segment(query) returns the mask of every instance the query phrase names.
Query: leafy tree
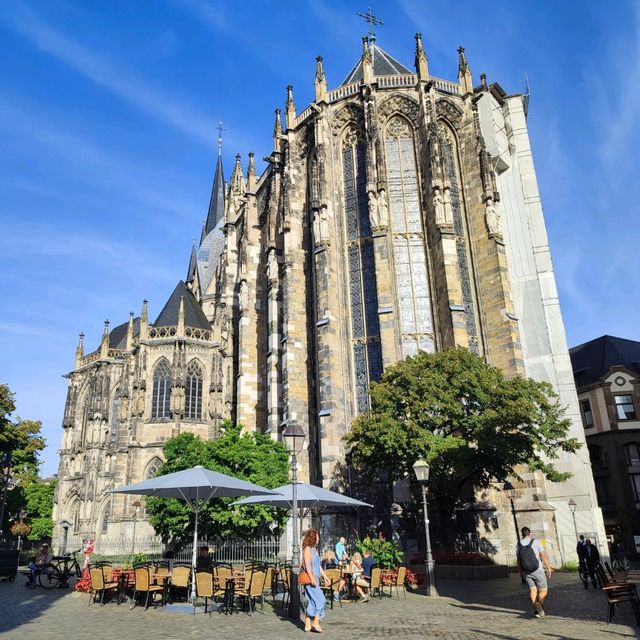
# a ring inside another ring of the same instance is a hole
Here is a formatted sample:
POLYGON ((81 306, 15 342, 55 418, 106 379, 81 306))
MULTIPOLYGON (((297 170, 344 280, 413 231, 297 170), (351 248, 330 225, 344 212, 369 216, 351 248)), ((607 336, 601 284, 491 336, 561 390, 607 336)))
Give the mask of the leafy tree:
MULTIPOLYGON (((273 488, 288 482, 289 456, 285 446, 272 440, 269 435, 260 433, 242 433, 241 426, 224 421, 219 439, 204 441, 192 433, 184 433, 167 441, 163 448, 166 461, 162 466, 158 475, 163 475, 199 465, 269 488, 273 488)), ((230 505, 236 498, 217 498, 206 503, 199 513, 199 537, 211 539, 234 536, 250 539, 257 537, 269 526, 281 527, 286 520, 286 511, 259 505, 248 507, 234 507, 230 505)), ((190 509, 182 500, 151 497, 147 499, 146 504, 152 526, 165 542, 172 540, 178 543, 191 541, 193 534, 194 518, 190 509)))
POLYGON ((574 452, 581 446, 576 438, 567 438, 570 421, 565 418, 551 385, 519 376, 508 378, 498 369, 487 364, 484 359, 461 347, 432 354, 421 353, 386 369, 380 383, 371 384, 371 412, 357 417, 345 439, 350 449, 348 456, 350 463, 369 478, 376 479, 382 469, 390 480, 413 476, 412 465, 420 455, 431 465, 430 490, 437 498, 441 511, 452 512, 462 492, 475 487, 486 487, 493 481, 516 475, 519 464, 544 472, 551 481, 565 481, 571 474, 558 471, 553 463, 561 452, 574 452))
POLYGON ((53 503, 56 485, 56 480, 46 480, 44 481, 34 481, 27 484, 22 488, 24 496, 27 514, 26 520, 31 528, 31 530, 27 537, 30 541, 39 541, 51 538, 53 531, 53 521, 52 517, 53 503))

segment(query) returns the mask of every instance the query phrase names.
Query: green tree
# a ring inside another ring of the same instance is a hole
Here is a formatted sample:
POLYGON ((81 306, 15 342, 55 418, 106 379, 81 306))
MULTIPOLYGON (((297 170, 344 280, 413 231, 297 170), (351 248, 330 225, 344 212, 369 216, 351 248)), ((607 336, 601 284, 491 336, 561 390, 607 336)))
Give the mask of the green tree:
POLYGON ((508 378, 498 369, 487 364, 484 359, 461 347, 432 354, 421 353, 386 369, 380 383, 371 384, 371 411, 356 418, 346 439, 349 448, 348 461, 368 478, 378 478, 382 469, 389 480, 413 476, 412 465, 420 455, 431 465, 430 492, 436 496, 441 511, 451 512, 462 494, 474 487, 486 487, 493 481, 500 481, 509 476, 516 477, 519 464, 544 472, 551 481, 565 481, 571 474, 559 472, 553 463, 561 452, 574 452, 581 446, 576 438, 567 438, 570 420, 563 418, 563 410, 550 384, 518 376, 508 378))
MULTIPOLYGON (((166 442, 163 448, 165 461, 158 474, 163 475, 198 465, 270 488, 284 484, 288 481, 289 455, 283 444, 273 441, 268 434, 256 433, 242 433, 241 427, 224 421, 219 439, 204 441, 192 433, 184 433, 166 442)), ((234 507, 230 504, 236 498, 218 498, 207 502, 199 513, 199 537, 211 539, 234 536, 250 539, 257 537, 269 526, 281 527, 286 520, 286 511, 259 505, 248 507, 234 507)), ((192 512, 185 503, 176 499, 147 498, 146 505, 151 524, 164 541, 187 542, 192 539, 194 520, 192 512)))
POLYGON ((53 522, 52 518, 53 502, 56 485, 56 480, 42 480, 27 483, 22 488, 27 515, 25 519, 31 528, 31 530, 27 537, 30 541, 39 541, 51 538, 53 531, 53 522))

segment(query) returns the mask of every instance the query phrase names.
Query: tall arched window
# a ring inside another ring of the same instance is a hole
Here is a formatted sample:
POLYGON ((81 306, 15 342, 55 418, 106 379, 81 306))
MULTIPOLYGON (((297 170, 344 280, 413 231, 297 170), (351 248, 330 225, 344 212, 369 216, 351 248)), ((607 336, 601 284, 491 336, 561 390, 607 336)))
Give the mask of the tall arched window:
POLYGON ((370 380, 379 380, 382 373, 382 362, 374 252, 366 186, 366 149, 360 130, 353 124, 344 134, 342 150, 348 270, 351 316, 351 333, 353 353, 356 400, 356 408, 359 413, 369 410, 369 399, 368 392, 370 380))
POLYGON ((196 361, 192 359, 187 368, 187 373, 185 383, 185 402, 184 417, 188 419, 195 419, 200 420, 202 417, 202 402, 203 374, 202 369, 196 361))
POLYGON ((388 198, 391 217, 396 285, 403 356, 417 355, 418 350, 435 352, 430 288, 428 278, 425 239, 421 220, 420 201, 412 130, 408 122, 400 116, 393 116, 386 127, 385 142, 389 193, 388 198))
POLYGON ((168 419, 170 416, 171 376, 171 371, 170 366, 167 360, 163 358, 159 361, 154 370, 153 377, 152 406, 152 411, 151 415, 152 419, 168 419))
POLYGON ((110 426, 109 446, 114 448, 117 444, 119 425, 119 413, 121 398, 120 393, 120 389, 116 389, 114 393, 111 407, 110 426))
POLYGON ((147 465, 145 472, 145 479, 151 479, 156 477, 163 463, 159 457, 156 456, 151 459, 147 465))

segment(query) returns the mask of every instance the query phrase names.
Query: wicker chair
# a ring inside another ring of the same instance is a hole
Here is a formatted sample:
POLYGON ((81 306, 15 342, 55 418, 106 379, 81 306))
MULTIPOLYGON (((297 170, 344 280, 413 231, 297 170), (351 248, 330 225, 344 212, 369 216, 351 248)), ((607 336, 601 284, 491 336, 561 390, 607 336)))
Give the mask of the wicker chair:
POLYGON ((98 592, 100 595, 99 601, 101 606, 103 606, 105 593, 110 592, 114 592, 119 593, 119 584, 117 581, 113 581, 113 576, 112 569, 110 577, 112 579, 107 580, 102 567, 93 567, 89 570, 91 582, 91 590, 89 600, 89 604, 97 601, 98 592))
MULTIPOLYGON (((338 590, 342 577, 340 569, 335 568, 333 569, 326 569, 325 573, 330 582, 329 585, 320 584, 321 588, 326 597, 330 600, 331 609, 333 609, 334 603, 334 593, 338 593, 338 590)), ((339 597, 340 607, 342 607, 342 599, 339 597)))
POLYGON ((169 588, 169 601, 173 602, 175 598, 175 591, 184 591, 186 597, 188 598, 188 594, 190 585, 190 581, 192 570, 190 566, 186 565, 174 565, 171 577, 171 580, 169 588))
POLYGON ((615 609, 620 604, 626 602, 630 602, 636 621, 640 626, 640 604, 636 590, 635 585, 629 584, 612 584, 601 588, 607 599, 608 607, 608 615, 607 622, 610 623, 615 613, 615 609))
POLYGON ((151 578, 151 572, 148 566, 144 567, 138 567, 134 569, 135 582, 131 610, 135 607, 137 602, 136 598, 139 593, 146 593, 145 602, 145 611, 147 610, 150 602, 155 605, 155 598, 156 594, 160 594, 161 600, 161 604, 164 605, 164 585, 153 584, 151 578))
MULTIPOLYGON (((208 610, 208 600, 214 598, 214 593, 213 576, 211 572, 196 572, 196 598, 204 598, 205 602, 205 614, 208 610)), ((194 601, 194 613, 196 604, 194 601)))
POLYGON ((282 583, 283 593, 283 597, 282 604, 284 610, 287 606, 289 601, 290 596, 291 576, 291 566, 284 566, 280 568, 279 575, 281 585, 282 583))
POLYGON ((381 568, 377 567, 373 567, 371 572, 371 576, 369 588, 369 592, 370 596, 373 596, 375 591, 380 598, 384 597, 383 596, 382 581, 382 572, 381 568))
POLYGON ((406 574, 406 567, 402 566, 398 567, 396 575, 394 580, 388 582, 385 586, 389 586, 389 595, 392 596, 392 592, 395 587, 396 593, 399 599, 399 589, 402 588, 404 595, 405 600, 406 598, 406 590, 404 585, 406 574))
POLYGON ((257 568, 252 571, 250 579, 245 578, 245 584, 244 588, 236 590, 236 595, 243 601, 243 611, 246 602, 249 615, 251 615, 251 610, 255 611, 255 602, 257 598, 261 598, 261 613, 264 609, 264 597, 263 593, 266 577, 266 570, 262 568, 257 568))

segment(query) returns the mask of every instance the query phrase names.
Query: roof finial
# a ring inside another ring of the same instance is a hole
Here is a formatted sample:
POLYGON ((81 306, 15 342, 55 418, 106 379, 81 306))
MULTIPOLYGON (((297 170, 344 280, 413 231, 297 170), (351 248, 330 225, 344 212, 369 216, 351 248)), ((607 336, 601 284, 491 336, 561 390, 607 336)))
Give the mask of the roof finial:
POLYGON ((462 96, 473 92, 473 86, 471 72, 467 60, 464 47, 460 46, 458 49, 458 58, 459 64, 458 75, 462 96))
POLYGON ((369 46, 369 37, 365 35, 362 39, 363 47, 362 57, 363 81, 365 84, 369 84, 371 82, 373 74, 372 63, 372 54, 371 50, 369 46))
POLYGON ((374 27, 375 26, 384 24, 384 22, 376 17, 373 13, 372 8, 368 6, 368 12, 364 13, 358 12, 357 15, 365 20, 369 25, 369 39, 372 43, 375 42, 376 38, 374 27))
POLYGON ((79 336, 78 344, 76 348, 75 359, 75 368, 79 368, 81 364, 81 361, 84 355, 84 334, 82 331, 79 336))
POLYGON ((296 115, 296 110, 294 101, 293 96, 293 86, 288 84, 287 89, 287 93, 285 113, 286 115, 286 123, 287 129, 293 128, 294 122, 296 115))
POLYGON ((238 195, 244 195, 244 183, 242 167, 241 162, 241 155, 238 153, 235 158, 235 165, 231 176, 230 183, 230 189, 231 193, 238 195))
POLYGON ((282 130, 281 113, 281 109, 276 107, 275 112, 275 117, 273 134, 274 138, 278 137, 282 134, 283 128, 282 130))
POLYGON ((132 310, 129 315, 129 319, 127 328, 126 345, 126 350, 130 352, 133 348, 134 330, 134 313, 132 310))
POLYGON ((416 45, 415 52, 415 64, 416 72, 420 80, 425 81, 429 78, 427 57, 423 46, 421 33, 416 33, 415 36, 416 45))
POLYGON ((101 354, 100 358, 105 358, 108 356, 109 342, 109 323, 110 325, 108 318, 104 322, 104 328, 101 343, 101 349, 100 347, 101 354))
POLYGON ((217 144, 218 148, 218 155, 221 156, 222 151, 222 147, 223 141, 222 134, 225 130, 222 125, 222 121, 218 121, 220 122, 216 128, 218 132, 217 144))
POLYGON ((248 157, 247 182, 247 187, 249 191, 253 191, 256 186, 256 175, 255 160, 255 156, 254 152, 249 152, 248 157))
POLYGON ((140 340, 144 340, 147 338, 148 320, 148 302, 145 298, 143 301, 140 319, 140 330, 139 334, 140 340))
POLYGON ((320 102, 326 100, 326 94, 327 84, 323 64, 323 56, 316 56, 316 69, 314 85, 315 87, 315 101, 320 102))
POLYGON ((180 296, 178 315, 177 336, 184 336, 185 332, 185 304, 184 295, 180 296))

